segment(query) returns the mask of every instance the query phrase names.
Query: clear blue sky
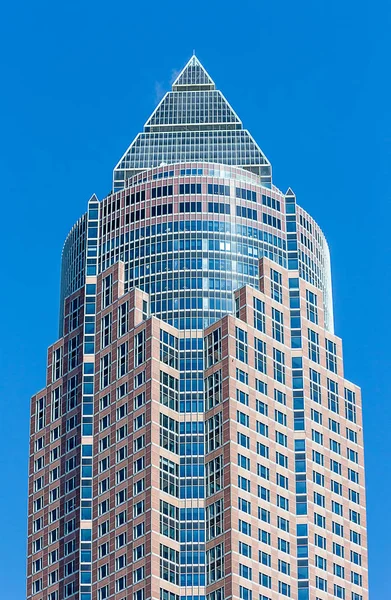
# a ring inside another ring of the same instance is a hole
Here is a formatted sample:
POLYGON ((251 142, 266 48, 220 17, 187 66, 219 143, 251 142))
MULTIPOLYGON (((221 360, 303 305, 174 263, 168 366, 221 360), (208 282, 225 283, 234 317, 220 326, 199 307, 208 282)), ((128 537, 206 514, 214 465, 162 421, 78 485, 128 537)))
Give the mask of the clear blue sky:
POLYGON ((0 19, 0 166, 2 221, 2 285, 1 304, 2 326, 0 393, 1 397, 0 512, 3 524, 0 539, 0 597, 9 600, 24 600, 29 397, 45 384, 46 348, 57 336, 60 255, 65 236, 94 191, 100 199, 110 191, 112 168, 148 117, 163 92, 169 89, 172 74, 184 65, 194 50, 273 164, 274 181, 283 191, 292 186, 300 204, 312 214, 327 235, 332 255, 336 333, 344 339, 346 376, 363 387, 368 501, 371 600, 389 599, 390 481, 390 265, 390 92, 390 3, 385 1, 309 0, 293 3, 287 0, 168 2, 47 2, 4 3, 0 19))

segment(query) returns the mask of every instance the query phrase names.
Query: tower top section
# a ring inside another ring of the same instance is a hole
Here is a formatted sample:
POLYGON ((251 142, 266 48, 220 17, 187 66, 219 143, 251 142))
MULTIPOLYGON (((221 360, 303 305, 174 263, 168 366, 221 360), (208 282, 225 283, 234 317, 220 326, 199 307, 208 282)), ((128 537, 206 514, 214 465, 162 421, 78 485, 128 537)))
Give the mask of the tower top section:
POLYGON ((196 56, 193 55, 175 80, 172 86, 173 91, 196 90, 215 90, 216 88, 215 84, 196 56))
POLYGON ((265 155, 247 130, 243 128, 242 122, 221 92, 217 90, 214 81, 194 54, 172 84, 172 90, 165 95, 145 124, 143 132, 138 134, 115 167, 113 174, 113 191, 117 191, 125 187, 127 179, 142 171, 165 164, 172 164, 184 162, 204 162, 238 166, 258 175, 263 186, 271 188, 271 165, 265 155))

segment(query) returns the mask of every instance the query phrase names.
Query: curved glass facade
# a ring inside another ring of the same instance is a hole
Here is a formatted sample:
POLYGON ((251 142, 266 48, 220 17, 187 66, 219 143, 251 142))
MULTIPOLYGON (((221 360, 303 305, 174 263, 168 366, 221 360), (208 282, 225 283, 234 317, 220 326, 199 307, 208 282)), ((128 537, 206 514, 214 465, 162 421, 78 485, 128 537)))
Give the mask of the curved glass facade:
MULTIPOLYGON (((149 170, 130 179, 125 189, 104 199, 101 203, 101 219, 99 227, 99 271, 103 271, 119 259, 125 262, 126 289, 137 287, 151 295, 151 313, 180 329, 203 329, 233 309, 232 292, 246 284, 258 286, 258 260, 264 256, 281 266, 300 270, 300 275, 323 291, 326 303, 327 327, 333 329, 330 266, 327 242, 318 226, 308 214, 298 207, 292 221, 289 212, 291 204, 277 188, 264 188, 258 177, 242 169, 206 163, 183 163, 149 170)), ((79 225, 67 241, 63 255, 63 294, 73 292, 80 284, 80 255, 75 249, 84 248, 85 226, 79 225)))

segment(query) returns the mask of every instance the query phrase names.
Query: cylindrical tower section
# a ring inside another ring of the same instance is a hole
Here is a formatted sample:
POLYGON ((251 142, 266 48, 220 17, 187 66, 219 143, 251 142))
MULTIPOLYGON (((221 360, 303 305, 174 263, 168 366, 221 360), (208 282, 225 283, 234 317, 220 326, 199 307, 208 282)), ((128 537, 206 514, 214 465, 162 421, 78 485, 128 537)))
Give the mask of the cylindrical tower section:
POLYGON ((65 298, 81 288, 85 283, 85 266, 86 244, 86 213, 74 225, 68 235, 64 243, 62 254, 61 271, 60 296, 60 303, 59 336, 62 337, 63 333, 64 304, 65 298))
MULTIPOLYGON (((240 168, 207 163, 184 163, 151 169, 129 179, 126 188, 103 199, 100 224, 99 270, 103 271, 118 260, 125 261, 126 289, 137 287, 151 295, 151 313, 180 329, 202 329, 233 310, 233 291, 247 284, 258 288, 258 260, 264 255, 282 267, 287 267, 287 238, 285 219, 285 197, 274 185, 271 190, 261 185, 259 176, 240 168)), ((297 240, 299 273, 302 278, 317 286, 324 293, 327 329, 333 331, 332 293, 329 249, 322 231, 309 214, 297 206, 297 240)), ((82 286, 85 268, 85 214, 73 227, 65 242, 62 257, 61 298, 61 313, 65 297, 82 286)), ((59 326, 62 332, 62 313, 59 326)))

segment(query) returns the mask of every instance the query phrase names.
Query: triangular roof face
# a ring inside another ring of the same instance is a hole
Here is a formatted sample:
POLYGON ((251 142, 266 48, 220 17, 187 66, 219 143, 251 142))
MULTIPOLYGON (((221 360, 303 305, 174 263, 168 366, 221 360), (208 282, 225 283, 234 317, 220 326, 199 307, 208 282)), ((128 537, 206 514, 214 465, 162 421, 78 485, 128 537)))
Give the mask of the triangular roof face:
POLYGON ((162 163, 171 164, 183 162, 204 162, 239 166, 259 175, 261 181, 266 187, 271 187, 271 165, 248 131, 244 129, 240 120, 221 92, 217 90, 213 81, 196 56, 192 56, 173 84, 172 90, 166 94, 145 124, 144 131, 138 134, 114 169, 113 178, 113 190, 117 191, 126 185, 126 180, 139 172, 158 166, 162 163))
POLYGON ((201 64, 195 55, 193 55, 176 79, 173 84, 173 90, 176 91, 187 89, 215 89, 215 84, 207 72, 201 64))
POLYGON ((187 91, 168 92, 145 124, 145 131, 153 131, 160 127, 165 127, 165 130, 173 130, 185 125, 188 126, 205 125, 229 124, 233 125, 237 124, 241 125, 241 121, 235 113, 220 91, 214 90, 185 90, 187 91))

